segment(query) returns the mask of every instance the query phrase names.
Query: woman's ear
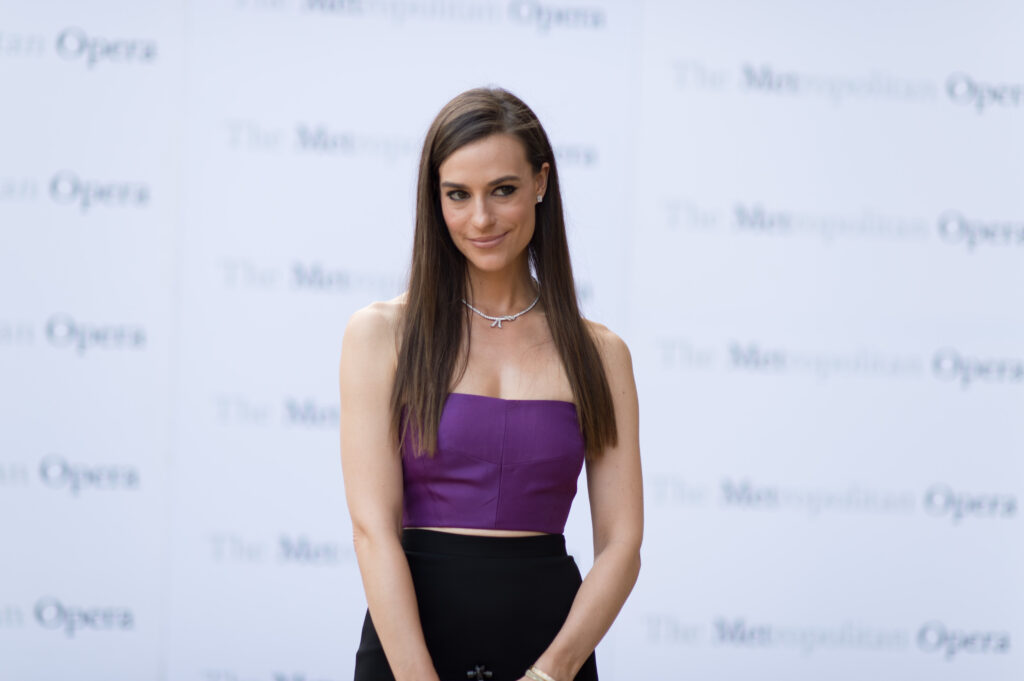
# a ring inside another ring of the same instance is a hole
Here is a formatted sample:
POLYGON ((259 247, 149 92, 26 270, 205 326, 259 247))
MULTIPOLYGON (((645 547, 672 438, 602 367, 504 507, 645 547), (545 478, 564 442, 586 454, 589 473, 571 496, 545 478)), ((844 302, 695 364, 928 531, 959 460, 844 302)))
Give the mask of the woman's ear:
POLYGON ((547 181, 550 165, 548 162, 544 162, 539 170, 535 175, 535 193, 537 197, 537 201, 540 202, 546 193, 547 187, 547 181))

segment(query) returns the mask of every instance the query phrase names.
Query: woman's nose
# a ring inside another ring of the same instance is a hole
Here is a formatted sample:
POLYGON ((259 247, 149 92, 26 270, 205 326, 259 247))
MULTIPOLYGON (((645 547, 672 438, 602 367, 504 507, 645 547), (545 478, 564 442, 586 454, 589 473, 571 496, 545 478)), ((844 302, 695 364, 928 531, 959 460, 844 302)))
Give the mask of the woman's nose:
POLYGON ((485 198, 479 198, 474 202, 472 218, 472 223, 474 227, 480 229, 485 228, 491 225, 493 221, 493 215, 490 207, 485 198))

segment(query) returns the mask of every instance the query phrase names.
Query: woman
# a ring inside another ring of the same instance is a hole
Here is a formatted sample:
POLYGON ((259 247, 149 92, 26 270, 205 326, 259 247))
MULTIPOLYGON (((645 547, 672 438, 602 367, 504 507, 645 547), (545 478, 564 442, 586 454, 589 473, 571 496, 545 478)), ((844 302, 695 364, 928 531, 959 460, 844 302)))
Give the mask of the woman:
POLYGON ((637 398, 628 348, 611 330, 582 318, 576 301, 554 155, 536 115, 520 100, 502 89, 474 89, 457 96, 442 109, 427 133, 420 164, 412 268, 407 292, 390 301, 373 303, 352 315, 345 332, 340 365, 342 465, 356 551, 368 605, 356 663, 355 680, 450 681, 469 679, 559 681, 598 679, 594 651, 630 593, 639 572, 642 517, 637 398), (585 460, 596 557, 585 581, 565 549, 563 529, 585 460))

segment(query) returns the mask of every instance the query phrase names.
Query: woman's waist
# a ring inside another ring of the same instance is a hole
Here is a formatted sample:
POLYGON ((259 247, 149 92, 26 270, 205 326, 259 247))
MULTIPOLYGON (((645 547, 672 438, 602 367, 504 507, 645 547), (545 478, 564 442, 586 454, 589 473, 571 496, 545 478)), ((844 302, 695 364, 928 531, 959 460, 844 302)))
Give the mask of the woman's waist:
POLYGON ((446 555, 461 557, 534 557, 567 556, 564 534, 557 533, 501 534, 462 533, 458 527, 448 530, 407 527, 402 530, 402 547, 407 552, 446 555))

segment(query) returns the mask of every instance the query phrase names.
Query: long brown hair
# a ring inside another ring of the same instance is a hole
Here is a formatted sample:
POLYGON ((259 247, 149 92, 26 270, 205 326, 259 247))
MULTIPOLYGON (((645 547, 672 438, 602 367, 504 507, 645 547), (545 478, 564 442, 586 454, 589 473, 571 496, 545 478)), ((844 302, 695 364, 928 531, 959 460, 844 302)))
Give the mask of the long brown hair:
MULTIPOLYGON (((439 166, 458 148, 493 134, 508 133, 520 140, 535 173, 547 162, 550 168, 543 202, 536 204, 536 226, 527 250, 530 265, 539 284, 539 293, 552 336, 570 381, 588 454, 598 453, 618 440, 611 394, 598 350, 580 315, 571 265, 555 158, 547 136, 534 112, 516 96, 500 88, 475 88, 458 95, 444 106, 427 131, 419 166, 413 254, 405 310, 401 323, 398 362, 391 399, 392 423, 402 444, 406 434, 403 419, 414 428, 418 451, 435 453, 439 420, 455 371, 459 348, 464 328, 468 333, 469 310, 460 303, 466 292, 466 260, 453 242, 443 219, 439 181, 439 166)), ((464 361, 458 376, 466 369, 464 361)))

